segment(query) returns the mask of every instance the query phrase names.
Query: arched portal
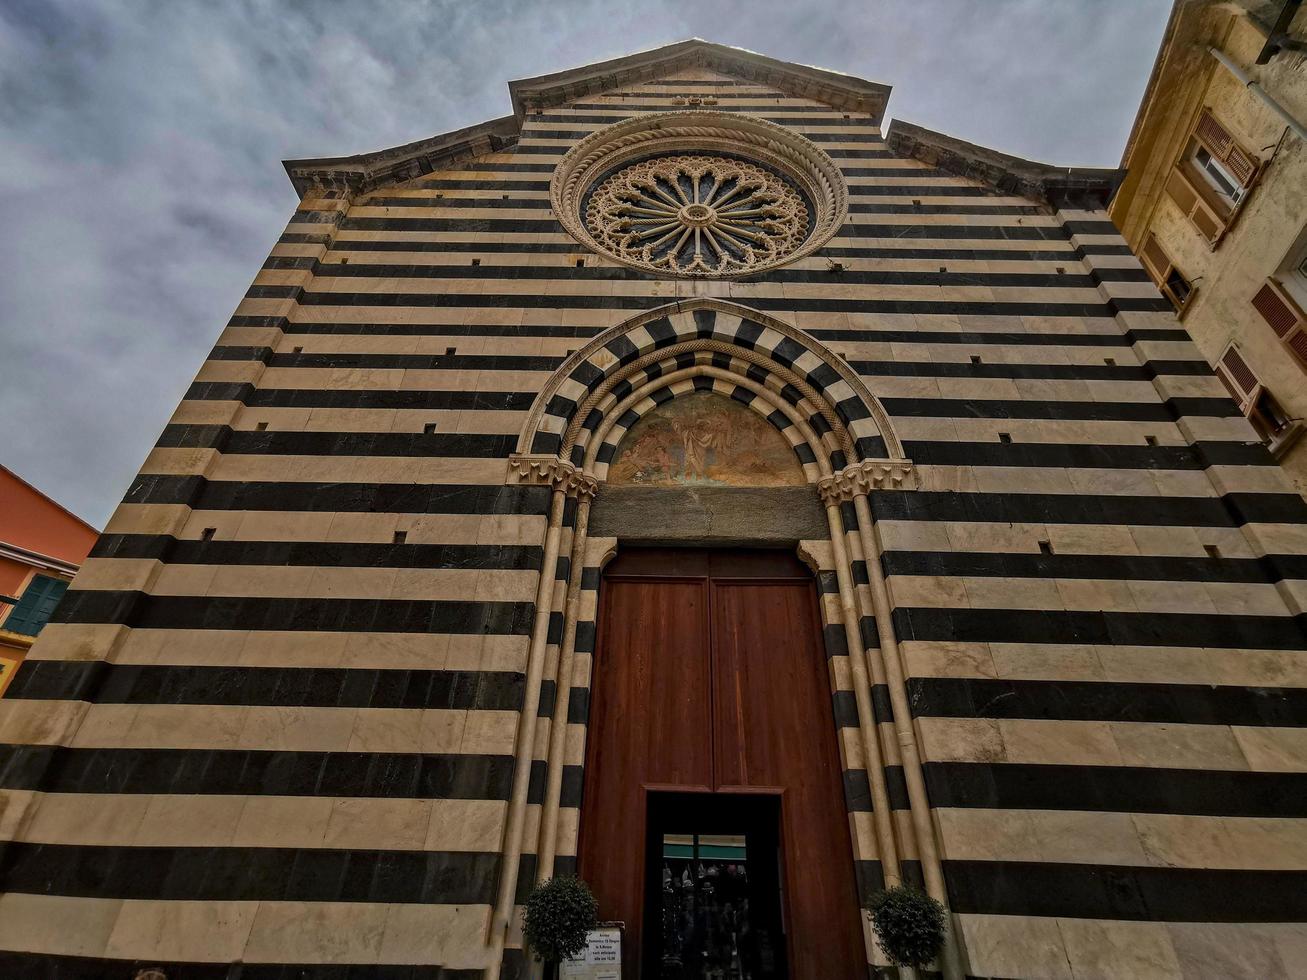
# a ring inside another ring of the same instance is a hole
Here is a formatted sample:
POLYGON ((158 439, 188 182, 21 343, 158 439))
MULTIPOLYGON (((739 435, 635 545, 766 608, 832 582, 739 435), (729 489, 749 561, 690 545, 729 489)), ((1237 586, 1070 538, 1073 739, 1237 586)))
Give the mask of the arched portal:
POLYGON ((605 494, 611 466, 625 435, 670 401, 711 392, 755 413, 781 433, 797 459, 809 497, 825 525, 799 543, 801 554, 830 590, 820 603, 835 702, 845 705, 839 746, 860 888, 901 880, 901 858, 919 856, 928 889, 942 899, 943 889, 885 586, 867 494, 880 488, 911 489, 916 477, 884 408, 850 367, 809 334, 774 318, 722 300, 698 297, 646 312, 603 332, 566 359, 537 396, 509 463, 508 482, 544 484, 553 488, 528 663, 526 700, 519 735, 500 894, 491 940, 501 937, 511 918, 519 870, 532 849, 526 831, 532 766, 543 758, 546 776, 535 838, 535 877, 544 878, 575 863, 579 799, 563 797, 564 775, 583 768, 585 724, 569 717, 574 689, 588 697, 599 567, 615 551, 616 541, 588 537, 593 503, 605 494), (902 766, 908 786, 911 822, 892 820, 885 766, 902 766), (876 717, 870 697, 873 683, 888 686, 894 717, 876 717), (557 724, 533 725, 545 690, 553 699, 544 712, 557 724), (863 622, 875 620, 876 640, 864 644, 863 622))

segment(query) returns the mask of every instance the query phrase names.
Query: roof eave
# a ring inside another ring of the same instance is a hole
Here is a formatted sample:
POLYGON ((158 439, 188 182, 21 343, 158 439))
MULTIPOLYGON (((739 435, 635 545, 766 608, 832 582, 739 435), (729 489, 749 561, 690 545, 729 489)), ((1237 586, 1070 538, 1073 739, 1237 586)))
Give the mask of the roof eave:
POLYGON ((1148 111, 1164 73, 1167 57, 1181 31, 1182 18, 1187 9, 1191 9, 1188 5, 1188 0, 1174 0, 1154 61, 1122 153, 1121 166, 1127 168, 1142 131, 1148 111))
POLYGON ((900 156, 916 159, 953 174, 977 180, 992 186, 996 192, 1027 197, 1057 208, 1106 208, 1124 176, 1124 169, 1113 168, 1058 167, 1017 157, 924 128, 896 118, 891 124, 886 139, 891 149, 900 156))
POLYGON ((487 153, 496 152, 514 144, 519 134, 518 120, 513 116, 505 116, 462 129, 400 146, 346 157, 297 159, 282 162, 301 200, 310 190, 333 191, 354 194, 371 190, 383 184, 405 181, 487 153))

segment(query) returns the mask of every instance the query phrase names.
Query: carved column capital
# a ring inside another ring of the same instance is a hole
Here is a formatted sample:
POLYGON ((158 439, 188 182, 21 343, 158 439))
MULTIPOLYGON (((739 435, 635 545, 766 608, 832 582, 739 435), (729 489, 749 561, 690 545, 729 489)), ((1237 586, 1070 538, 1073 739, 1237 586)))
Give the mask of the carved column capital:
POLYGON ((594 477, 574 468, 555 482, 555 486, 562 490, 570 497, 593 499, 597 493, 598 487, 598 482, 594 477))
POLYGON ((851 501, 854 497, 867 494, 874 490, 889 489, 915 489, 917 484, 915 471, 910 460, 900 459, 871 459, 852 464, 837 473, 818 482, 818 491, 824 504, 840 504, 851 501))
POLYGON ((555 455, 545 454, 511 454, 508 461, 508 484, 542 485, 554 487, 573 497, 592 497, 597 493, 598 481, 592 476, 581 471, 573 464, 555 455))

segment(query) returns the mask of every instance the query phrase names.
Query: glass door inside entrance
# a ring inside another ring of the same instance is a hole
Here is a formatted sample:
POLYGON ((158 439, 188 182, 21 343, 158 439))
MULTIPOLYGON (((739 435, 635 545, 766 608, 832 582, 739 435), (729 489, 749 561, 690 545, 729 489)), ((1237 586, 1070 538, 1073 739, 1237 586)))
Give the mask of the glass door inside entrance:
POLYGON ((650 793, 644 977, 677 980, 772 980, 788 976, 783 928, 778 797, 747 794, 650 793))

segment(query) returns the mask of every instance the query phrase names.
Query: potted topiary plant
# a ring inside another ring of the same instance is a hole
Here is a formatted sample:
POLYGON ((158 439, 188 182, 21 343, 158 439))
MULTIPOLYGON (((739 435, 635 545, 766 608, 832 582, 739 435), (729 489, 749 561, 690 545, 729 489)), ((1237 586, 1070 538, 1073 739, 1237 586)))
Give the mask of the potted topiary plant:
POLYGON ((867 906, 878 945, 894 965, 908 967, 924 967, 936 958, 942 950, 945 942, 945 909, 938 901, 918 890, 900 885, 879 892, 872 896, 867 906))
POLYGON ((528 947, 535 958, 544 961, 551 971, 556 971, 558 964, 577 955, 585 948, 588 931, 597 927, 597 903, 585 882, 572 875, 559 875, 540 883, 532 890, 525 903, 524 934, 528 947))

